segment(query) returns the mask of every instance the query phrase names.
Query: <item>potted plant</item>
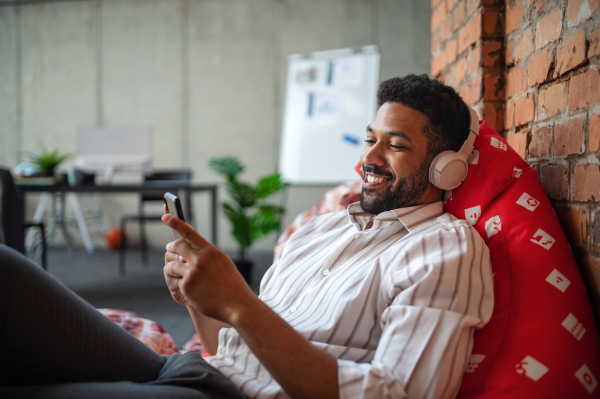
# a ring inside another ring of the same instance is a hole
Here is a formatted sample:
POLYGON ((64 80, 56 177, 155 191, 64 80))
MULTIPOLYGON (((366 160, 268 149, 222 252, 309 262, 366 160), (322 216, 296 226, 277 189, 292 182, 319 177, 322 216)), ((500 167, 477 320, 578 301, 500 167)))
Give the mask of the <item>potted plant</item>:
POLYGON ((250 282, 252 262, 247 259, 247 251, 256 240, 275 230, 279 229, 281 216, 284 212, 284 208, 263 201, 286 186, 279 174, 273 174, 260 178, 254 186, 238 180, 238 175, 244 171, 244 165, 235 157, 228 156, 219 158, 212 158, 209 162, 209 167, 216 172, 224 176, 226 180, 226 188, 232 201, 223 201, 222 207, 226 216, 232 224, 232 234, 239 246, 237 257, 234 261, 240 272, 247 282, 250 282))
POLYGON ((42 143, 41 147, 41 151, 37 153, 31 153, 29 161, 37 167, 40 174, 45 177, 53 177, 57 166, 66 159, 70 158, 74 154, 60 154, 58 147, 51 151, 44 145, 42 143))

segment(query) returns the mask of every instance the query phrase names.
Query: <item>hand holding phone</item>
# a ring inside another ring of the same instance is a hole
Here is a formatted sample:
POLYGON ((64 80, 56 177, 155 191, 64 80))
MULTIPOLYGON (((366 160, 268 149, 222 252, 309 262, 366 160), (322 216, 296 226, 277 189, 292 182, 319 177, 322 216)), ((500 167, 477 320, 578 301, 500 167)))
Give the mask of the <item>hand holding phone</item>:
MULTIPOLYGON (((182 208, 180 199, 175 195, 168 192, 164 194, 164 198, 168 214, 172 215, 180 219, 185 222, 185 220, 182 208)), ((171 229, 174 240, 175 239, 173 229, 171 229)))

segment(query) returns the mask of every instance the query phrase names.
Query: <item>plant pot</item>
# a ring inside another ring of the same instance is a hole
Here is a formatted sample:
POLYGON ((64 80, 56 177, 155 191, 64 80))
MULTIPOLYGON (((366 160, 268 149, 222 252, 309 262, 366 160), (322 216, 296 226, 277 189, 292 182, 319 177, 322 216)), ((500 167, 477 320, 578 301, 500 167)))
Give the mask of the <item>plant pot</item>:
POLYGON ((248 261, 234 260, 234 262, 238 270, 248 284, 252 283, 251 282, 252 272, 253 261, 248 261))

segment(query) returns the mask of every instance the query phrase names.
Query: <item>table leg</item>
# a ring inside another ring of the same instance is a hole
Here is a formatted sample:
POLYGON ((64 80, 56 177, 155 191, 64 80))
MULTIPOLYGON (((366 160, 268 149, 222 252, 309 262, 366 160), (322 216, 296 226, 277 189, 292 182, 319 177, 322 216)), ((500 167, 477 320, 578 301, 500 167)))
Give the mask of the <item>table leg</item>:
POLYGON ((95 250, 88 230, 85 221, 81 207, 76 193, 71 192, 67 193, 67 194, 75 215, 83 242, 88 255, 93 255, 95 250))

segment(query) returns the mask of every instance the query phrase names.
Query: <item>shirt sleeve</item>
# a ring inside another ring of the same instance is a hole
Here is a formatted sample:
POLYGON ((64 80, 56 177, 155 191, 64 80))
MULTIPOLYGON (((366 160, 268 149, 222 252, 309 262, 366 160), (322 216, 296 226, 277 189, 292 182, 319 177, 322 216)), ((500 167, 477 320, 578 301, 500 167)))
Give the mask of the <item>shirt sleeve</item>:
POLYGON ((451 227, 418 237, 408 243, 408 247, 399 255, 400 260, 384 277, 383 292, 389 305, 384 311, 380 320, 382 333, 372 363, 360 364, 346 360, 338 360, 338 378, 340 398, 452 398, 457 394, 465 367, 473 347, 473 334, 475 329, 483 327, 491 317, 493 309, 493 281, 488 249, 475 229, 461 222, 455 222, 451 227))

